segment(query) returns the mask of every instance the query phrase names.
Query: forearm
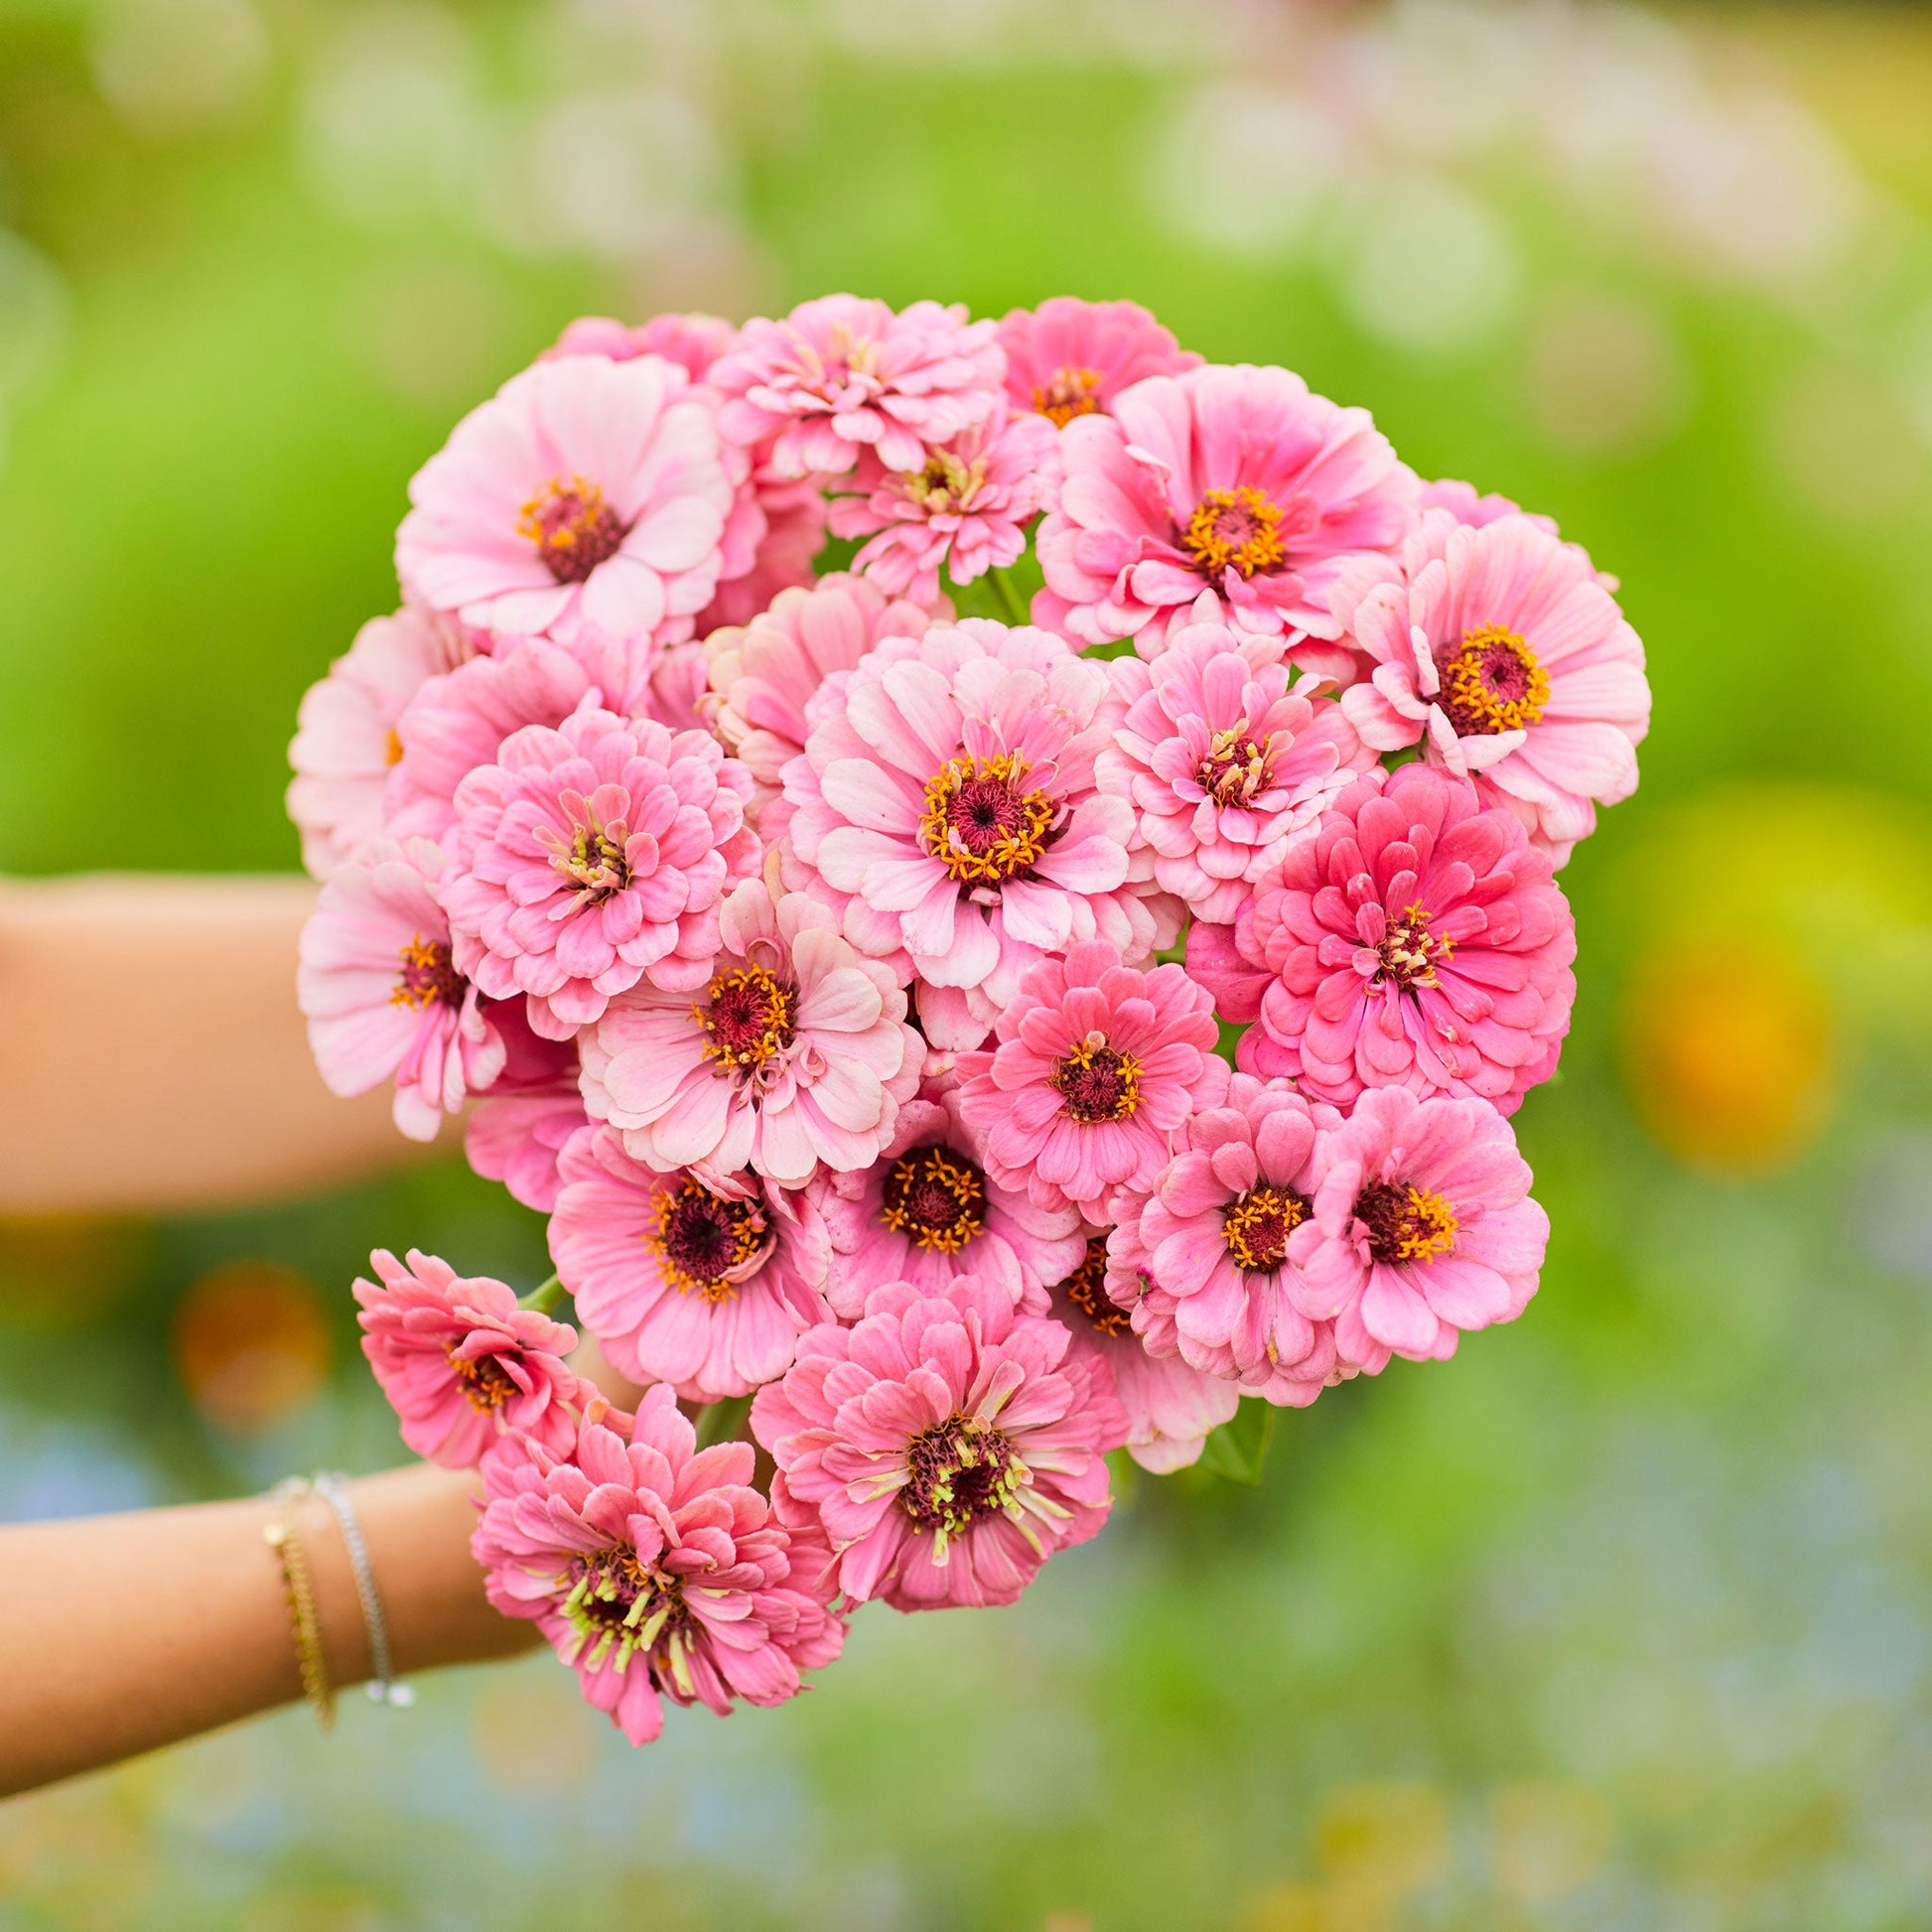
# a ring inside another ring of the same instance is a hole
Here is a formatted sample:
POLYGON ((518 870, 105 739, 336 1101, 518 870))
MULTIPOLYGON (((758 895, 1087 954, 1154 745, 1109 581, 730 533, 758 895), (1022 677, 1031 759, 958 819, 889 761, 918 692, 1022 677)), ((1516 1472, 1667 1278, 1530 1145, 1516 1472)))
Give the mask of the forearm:
POLYGON ((338 1181, 406 1160, 416 1151, 393 1128, 386 1090, 346 1102, 328 1092, 315 1069, 295 996, 297 938, 315 899, 316 887, 298 877, 186 878, 102 875, 44 882, 0 881, 0 1212, 175 1210, 255 1200, 338 1181))
MULTIPOLYGON (((302 1690, 279 1565, 262 1531, 287 1505, 254 1500, 0 1529, 0 1797, 155 1748, 292 1701, 302 1690)), ((510 1654, 536 1640, 534 1625, 503 1619, 488 1606, 468 1543, 476 1518, 473 1475, 420 1464, 348 1484, 383 1603, 396 1673, 510 1654)), ((311 1570, 328 1680, 344 1688, 369 1676, 369 1642, 346 1549, 328 1504, 311 1497, 293 1516, 311 1570)))

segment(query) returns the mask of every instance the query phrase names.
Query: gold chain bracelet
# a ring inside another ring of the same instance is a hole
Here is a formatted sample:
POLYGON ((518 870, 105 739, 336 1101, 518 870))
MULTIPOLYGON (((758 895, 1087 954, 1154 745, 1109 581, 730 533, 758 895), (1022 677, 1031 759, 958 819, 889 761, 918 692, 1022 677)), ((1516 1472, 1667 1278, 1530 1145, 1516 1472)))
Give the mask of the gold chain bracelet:
POLYGON ((303 1693, 325 1730, 333 1726, 337 1700, 328 1676, 311 1571, 292 1517, 294 1504, 315 1492, 307 1479, 292 1478, 271 1491, 271 1500, 281 1505, 281 1512, 264 1527, 263 1536, 278 1560, 303 1693))

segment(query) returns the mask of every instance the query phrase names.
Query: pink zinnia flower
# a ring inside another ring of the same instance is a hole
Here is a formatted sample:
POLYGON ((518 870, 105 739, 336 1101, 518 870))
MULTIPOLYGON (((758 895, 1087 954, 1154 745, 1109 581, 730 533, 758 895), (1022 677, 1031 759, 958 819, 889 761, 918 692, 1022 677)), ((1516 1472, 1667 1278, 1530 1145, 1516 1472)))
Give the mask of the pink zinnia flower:
POLYGON ((693 1426, 678 1413, 668 1386, 646 1391, 633 1418, 602 1407, 560 1450, 522 1436, 508 1438, 484 1462, 485 1508, 472 1542, 491 1602, 502 1614, 535 1620, 559 1657, 575 1669, 585 1698, 636 1745, 653 1740, 662 1728, 661 1697, 729 1716, 735 1703, 776 1706, 801 1690, 799 1671, 833 1661, 843 1644, 843 1620, 832 1611, 821 1559, 792 1564, 791 1538, 753 1483, 755 1452, 749 1442, 728 1442, 697 1450, 693 1426))
POLYGON ((593 353, 621 363, 651 353, 681 365, 694 383, 703 381, 711 364, 731 346, 737 333, 733 323, 707 314, 673 312, 657 315, 642 325, 630 326, 603 317, 583 317, 570 323, 552 347, 543 351, 538 360, 546 361, 593 353))
POLYGON ((1117 1304, 1108 1294, 1108 1236, 1091 1233, 1080 1268, 1052 1290, 1052 1311, 1073 1335, 1071 1357, 1090 1352, 1107 1366, 1128 1426, 1124 1445, 1135 1461, 1152 1472, 1167 1473, 1197 1461, 1208 1433, 1234 1417, 1242 1391, 1235 1381, 1201 1373, 1174 1354, 1158 1359, 1132 1330, 1130 1307, 1117 1304))
POLYGON ((1482 1096, 1509 1114, 1555 1067, 1575 997, 1575 926, 1547 855, 1531 846, 1521 824, 1506 810, 1484 807, 1471 784, 1420 763, 1363 775, 1323 816, 1313 837, 1291 848, 1258 886, 1248 943, 1249 957, 1276 975, 1261 999, 1260 1024, 1242 1035, 1239 1064, 1257 1074, 1289 1074, 1309 1096, 1345 1105, 1366 1087, 1392 1085, 1482 1096))
POLYGON ((568 648, 545 639, 498 639, 493 651, 426 681, 403 709, 394 729, 395 757, 383 797, 386 826, 392 836, 443 838, 456 823, 455 792, 472 770, 494 763, 505 740, 527 725, 559 726, 587 700, 623 717, 662 717, 654 701, 653 672, 668 654, 644 641, 625 644, 593 631, 568 648))
POLYGON ((1021 414, 973 425, 943 445, 928 446, 910 469, 889 470, 875 457, 861 462, 855 481, 859 493, 835 496, 830 511, 831 530, 840 537, 871 536, 855 557, 853 566, 889 592, 930 604, 939 596, 941 565, 954 585, 967 585, 993 568, 1012 565, 1026 548, 1026 526, 1050 497, 1055 480, 1055 431, 1042 417, 1021 414))
POLYGON ((457 961, 492 999, 528 994, 531 1026, 547 1037, 563 1038, 600 1018, 612 997, 648 975, 654 984, 689 993, 705 983, 717 944, 719 907, 729 888, 758 869, 758 838, 742 821, 751 779, 706 733, 672 733, 655 722, 626 720, 588 703, 556 729, 526 726, 501 746, 497 762, 470 772, 457 791, 463 863, 443 892, 457 935, 457 961))
MULTIPOLYGON (((739 543, 730 545, 716 596, 697 619, 696 634, 702 638, 721 626, 748 623, 785 590, 814 582, 814 563, 826 540, 828 506, 818 481, 780 482, 753 471, 740 495, 741 507, 748 493, 758 515, 747 523, 746 549, 739 543)), ((749 464, 751 453, 740 453, 749 464)))
POLYGON ((892 1137, 899 1107, 917 1089, 925 1044, 906 1021, 907 995, 884 965, 861 957, 840 934, 835 914, 802 892, 775 897, 762 880, 748 880, 724 902, 709 986, 697 998, 641 985, 615 1000, 595 1029, 582 1035, 585 1098, 593 1116, 618 1128, 631 1156, 660 1172, 700 1165, 727 1173, 749 1168, 786 1186, 802 1186, 823 1166, 843 1172, 869 1167, 892 1137))
POLYGON ((561 1187, 548 1228, 552 1258, 575 1300, 578 1318, 597 1336, 612 1364, 633 1381, 670 1383, 689 1399, 705 1402, 743 1394, 784 1372, 800 1332, 829 1317, 822 1294, 832 1257, 814 1193, 788 1193, 753 1174, 697 1171, 657 1172, 629 1159, 613 1129, 589 1126, 572 1136, 559 1162, 561 1187))
POLYGON ((986 1173, 1002 1186, 1047 1208, 1077 1207, 1096 1217, 1119 1188, 1149 1193, 1168 1160, 1171 1138, 1215 1084, 1208 1066, 1219 1037, 1210 997, 1173 964, 1142 970, 1125 966, 1113 945, 1096 939, 1034 965, 997 1021, 997 1048, 964 1053, 958 1061, 960 1114, 977 1138, 986 1173))
POLYGON ((1124 1440, 1127 1426, 1104 1364, 1094 1355, 1072 1353, 1069 1332, 1057 1321, 1016 1311, 1002 1284, 967 1275, 930 1293, 898 1281, 876 1289, 855 1328, 828 1324, 803 1337, 794 1367, 753 1400, 753 1431, 774 1457, 792 1498, 816 1511, 839 1558, 838 1583, 854 1602, 881 1596, 900 1610, 1011 1603, 1050 1556, 1097 1533, 1111 1505, 1103 1447, 1124 1440))
POLYGON ((998 338, 1007 357, 1006 391, 1015 409, 1035 412, 1059 428, 1079 416, 1108 411, 1119 392, 1148 377, 1178 374, 1201 365, 1200 355, 1179 349, 1173 335, 1140 305, 1125 300, 1096 303, 1060 295, 1041 303, 1036 310, 1014 309, 999 323, 998 338))
POLYGON ((361 841, 385 829, 385 787, 402 752, 396 728, 405 708, 426 680, 460 662, 470 648, 460 629, 406 606, 393 616, 371 620, 360 628, 352 645, 304 696, 289 758, 295 773, 287 789, 287 809, 302 834, 303 864, 316 879, 326 881, 361 841))
POLYGON ((1418 1096, 1402 1088, 1380 1088, 1363 1093, 1347 1121, 1323 1133, 1311 1215, 1296 1229, 1289 1242, 1306 1309, 1334 1322, 1340 1353, 1352 1362, 1375 1362, 1391 1352, 1413 1359, 1444 1359, 1454 1352, 1458 1333, 1517 1317, 1534 1295, 1549 1233, 1548 1215, 1527 1193, 1533 1178, 1506 1120, 1486 1100, 1418 1096))
POLYGON ((1352 634, 1373 665, 1372 677, 1345 692, 1341 702, 1366 743, 1381 752, 1421 742, 1429 762, 1458 775, 1474 776, 1486 801, 1511 808, 1559 866, 1594 825, 1594 803, 1617 803, 1637 784, 1636 747, 1647 733, 1650 705, 1641 642, 1580 550, 1524 516, 1508 516, 1474 528, 1436 511, 1404 551, 1406 583, 1383 586, 1365 597, 1352 615, 1352 634))
POLYGON ((1036 540, 1046 587, 1035 600, 1035 619, 1086 644, 1133 636, 1140 656, 1153 657, 1204 588, 1218 592, 1238 628, 1327 638, 1338 633, 1327 593, 1346 560, 1356 553, 1394 551, 1414 525, 1417 483, 1363 410, 1342 408, 1309 392, 1301 378, 1277 367, 1207 365, 1174 377, 1152 377, 1117 396, 1111 414, 1075 418, 1060 435, 1063 484, 1036 540))
POLYGON ((1111 742, 1107 672, 1044 631, 968 619, 912 638, 886 638, 850 673, 821 692, 803 753, 784 769, 792 859, 786 877, 836 907, 854 944, 918 981, 919 1017, 929 1041, 947 1050, 978 1045, 1032 963, 1074 942, 1103 936, 1135 963, 1172 938, 1178 909, 1130 877, 1133 812, 1125 800, 1097 793, 1093 760, 1111 742))
POLYGON ((413 1452, 452 1467, 474 1466, 502 1430, 519 1432, 557 1449, 566 1446, 576 1432, 570 1408, 581 1400, 583 1386, 562 1359, 578 1342, 574 1329, 532 1310, 519 1310, 513 1290, 491 1278, 461 1278, 445 1261, 411 1250, 405 1263, 379 1249, 370 1258, 381 1285, 358 1279, 353 1285, 365 1356, 400 1421, 402 1440, 413 1452))
POLYGON ((853 668, 883 637, 921 635, 933 622, 931 612, 914 602, 891 599, 875 584, 843 572, 828 574, 809 588, 784 589, 744 626, 716 629, 704 642, 711 695, 707 705, 711 724, 727 749, 743 761, 755 782, 754 810, 760 813, 780 792, 783 764, 802 751, 807 733, 806 706, 830 674, 853 668))
POLYGON ((563 1145, 587 1120, 579 1085, 579 1057, 575 1041, 553 1041, 536 1035, 529 1027, 523 1001, 494 1004, 488 1011, 507 1047, 503 1070, 470 1112, 465 1131, 465 1156, 477 1173, 502 1182, 514 1198, 541 1213, 552 1210, 560 1183, 556 1168, 563 1145))
POLYGON ((1268 862, 1374 759, 1318 680, 1293 681, 1278 638, 1264 638, 1216 623, 1189 623, 1173 632, 1168 649, 1150 664, 1130 657, 1109 667, 1125 715, 1112 747, 1098 755, 1095 769, 1101 791, 1127 799, 1136 810, 1136 845, 1151 850, 1156 884, 1183 900, 1198 920, 1230 922, 1268 862))
POLYGON ((1133 1324, 1158 1347, 1167 1340, 1160 1328, 1171 1318, 1173 1347, 1196 1370, 1237 1379, 1245 1390, 1281 1405, 1304 1406, 1314 1399, 1336 1368, 1335 1338, 1326 1323, 1311 1319, 1297 1272, 1292 1236, 1309 1217, 1322 1167, 1318 1159, 1318 1129, 1340 1124, 1332 1109, 1314 1109, 1285 1081, 1262 1081, 1238 1072, 1229 1079, 1223 1104, 1191 1115, 1179 1150, 1141 1213, 1137 1234, 1145 1278, 1133 1324))
POLYGON ((1037 1206, 1023 1189, 1004 1186, 985 1171, 976 1138, 964 1124, 959 1094, 930 1082, 900 1110, 894 1135, 879 1160, 864 1172, 832 1174, 823 1209, 837 1259, 826 1295, 839 1319, 856 1319, 873 1288, 900 1280, 933 1294, 965 1274, 999 1284, 1013 1302, 1040 1310, 1046 1285, 1064 1279, 1079 1262, 1084 1240, 1077 1210, 1037 1206))
POLYGON ((718 585, 734 486, 721 454, 713 396, 691 386, 682 367, 651 354, 619 363, 596 353, 541 362, 517 375, 467 417, 409 485, 413 506, 397 536, 397 568, 407 590, 420 602, 494 631, 571 641, 590 624, 618 638, 665 641, 688 636, 718 585))
POLYGON ((917 470, 925 444, 941 444, 1003 406, 1004 359, 991 322, 967 323, 965 306, 921 301, 897 314, 884 302, 837 294, 803 303, 780 322, 758 318, 744 325, 735 347, 712 367, 707 380, 726 398, 720 420, 727 438, 764 451, 762 468, 775 480, 843 476, 868 448, 891 470, 917 470))
POLYGON ((414 1140, 434 1140, 443 1116, 494 1081, 504 1064, 505 1046, 497 1026, 482 1005, 477 987, 453 964, 451 928, 440 900, 448 862, 443 850, 428 840, 395 841, 379 837, 368 841, 330 879, 301 934, 297 991, 319 1069, 330 1090, 346 1098, 393 1078, 396 1127, 414 1140))

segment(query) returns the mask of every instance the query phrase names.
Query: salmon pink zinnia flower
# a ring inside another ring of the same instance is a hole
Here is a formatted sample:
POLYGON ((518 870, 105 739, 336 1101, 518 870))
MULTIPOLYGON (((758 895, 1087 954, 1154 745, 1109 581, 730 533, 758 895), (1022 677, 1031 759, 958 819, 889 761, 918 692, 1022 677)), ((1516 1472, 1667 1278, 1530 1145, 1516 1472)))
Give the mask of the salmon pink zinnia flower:
POLYGON ((962 1095, 929 1079, 916 1097, 901 1107, 893 1136, 877 1161, 864 1171, 832 1173, 823 1207, 836 1258, 827 1294, 835 1316, 857 1319, 872 1289, 901 1279, 931 1293, 965 1273, 1000 1283, 1014 1302, 1039 1311, 1047 1285, 1064 1278, 1077 1264, 1082 1248, 1079 1213, 1071 1206, 1040 1206, 1021 1185, 1006 1186, 986 1169, 979 1139, 964 1122, 962 1095))
POLYGON ((1420 742, 1431 764, 1474 778, 1486 801, 1511 808, 1559 866, 1594 827, 1594 806, 1628 797, 1637 784, 1636 747, 1647 733, 1650 705, 1641 643, 1581 550, 1525 516, 1506 516, 1472 528, 1440 511, 1431 513, 1404 552, 1405 581, 1373 590, 1354 611, 1351 631, 1373 665, 1372 676, 1344 693, 1341 702, 1367 745, 1385 752, 1420 742))
POLYGON ((1235 1381, 1201 1373, 1174 1354, 1158 1359, 1133 1331, 1130 1309, 1114 1303, 1108 1292, 1108 1237, 1098 1233, 1089 1235, 1086 1254, 1075 1273, 1052 1290, 1052 1312, 1071 1332, 1073 1357, 1090 1351, 1107 1365, 1127 1423, 1125 1446, 1135 1462, 1155 1473, 1166 1473, 1197 1462, 1207 1435, 1235 1415, 1242 1390, 1235 1381))
POLYGON ((669 1382, 695 1401, 743 1395, 784 1371, 801 1331, 829 1317, 822 1295, 832 1255, 814 1192, 789 1193, 748 1173, 725 1175, 711 1170, 654 1171, 628 1158, 616 1132, 592 1125, 572 1137, 559 1161, 560 1190, 548 1229, 552 1258, 574 1297, 578 1317, 598 1338, 615 1367, 633 1380, 669 1382))
POLYGON ((395 1125, 413 1140, 434 1140, 444 1116, 495 1081, 504 1065, 506 1048, 500 1028, 480 1000, 478 987, 453 964, 452 934, 441 899, 448 860, 431 840, 396 841, 378 837, 368 841, 329 880, 301 936, 297 991, 319 1069, 332 1092, 350 1097, 393 1078, 395 1125))
POLYGON ((755 319, 744 326, 733 348, 709 369, 707 380, 725 398, 719 421, 727 438, 762 454, 762 468, 775 480, 844 476, 870 448, 890 470, 914 471, 923 463, 925 444, 942 444, 1003 406, 1004 359, 991 322, 967 323, 965 306, 921 301, 897 314, 884 302, 837 294, 803 303, 782 320, 755 319))
POLYGON ((1292 1239, 1305 1307, 1334 1323, 1340 1353, 1354 1363, 1383 1358, 1391 1351, 1412 1359, 1443 1359, 1453 1353, 1459 1333, 1517 1317, 1535 1292, 1549 1232, 1548 1214, 1527 1193, 1533 1179, 1507 1121, 1485 1100, 1419 1096, 1399 1087, 1365 1091, 1347 1120, 1324 1133, 1311 1214, 1292 1239))
POLYGON ((1259 883, 1250 920, 1236 923, 1235 939, 1274 976, 1261 998, 1260 1022, 1241 1037, 1237 1061, 1253 1073, 1291 1075, 1306 1094, 1344 1106, 1366 1087, 1389 1085, 1480 1095, 1509 1114, 1555 1067, 1575 998, 1575 926, 1547 855, 1534 848, 1511 812, 1483 806, 1470 782, 1420 763, 1366 774, 1340 796, 1311 838, 1289 849, 1259 883))
POLYGON ((1140 656, 1154 657, 1205 588, 1217 592, 1240 629, 1327 638, 1338 633, 1327 604, 1330 587, 1352 555, 1396 550, 1415 523, 1417 483, 1362 409, 1345 409, 1310 392, 1299 376, 1277 367, 1207 365, 1176 376, 1153 376, 1114 398, 1111 414, 1077 417, 1060 434, 1063 483, 1036 540, 1046 586, 1035 599, 1035 620, 1087 645, 1133 636, 1140 656))
POLYGON ((714 396, 691 386, 683 367, 652 354, 621 362, 591 353, 540 362, 518 374, 457 426, 447 446, 411 481, 411 509, 397 535, 397 571, 412 598, 494 632, 572 640, 590 626, 625 640, 687 638, 718 585, 735 491, 719 443, 714 396))
POLYGON ((845 678, 822 691, 802 755, 784 768, 791 854, 786 878, 835 906, 853 943, 919 984, 919 1017, 929 1041, 946 1050, 979 1045, 1029 966, 1071 943, 1105 937, 1133 964, 1173 937, 1178 909, 1130 877, 1131 806, 1096 791, 1094 759, 1112 741, 1105 666, 1078 658, 1064 641, 1038 629, 970 619, 911 638, 886 638, 845 678))
POLYGON ((965 586, 993 568, 1011 566, 1026 547, 1026 526, 1050 497, 1055 476, 1055 435, 1050 425, 1037 415, 1020 415, 974 425, 943 445, 927 446, 916 469, 890 471, 875 456, 863 460, 854 481, 858 493, 838 495, 830 507, 830 528, 838 537, 871 537, 854 558, 854 568, 891 593, 930 604, 939 596, 941 565, 953 585, 965 586))
POLYGON ((582 1035, 585 1097, 593 1115, 619 1129, 631 1156, 660 1171, 700 1165, 730 1173, 747 1167, 786 1186, 802 1186, 824 1166, 845 1172, 869 1167, 892 1136, 899 1105, 917 1089, 925 1044, 906 1022, 907 996, 884 965, 856 954, 829 908, 799 892, 775 897, 761 879, 741 884, 723 905, 710 983, 697 999, 641 985, 616 999, 596 1028, 582 1035))
POLYGON ((902 1611, 1013 1602, 1048 1557, 1097 1533, 1111 1506, 1104 1447, 1125 1440, 1126 1422, 1101 1359, 1072 1351, 1069 1331, 1056 1320, 1018 1311, 1001 1284, 966 1275, 929 1294, 901 1281, 877 1288, 855 1327, 824 1325, 802 1338, 793 1368, 753 1400, 753 1431, 775 1459, 792 1499, 815 1510, 839 1559, 838 1583, 854 1602, 881 1596, 902 1611))
POLYGON ((1281 657, 1281 641, 1198 621, 1175 630, 1168 649, 1151 663, 1119 659, 1109 668, 1126 713, 1114 745, 1095 760, 1101 791, 1127 799, 1136 811, 1136 845, 1151 850, 1156 884, 1181 898, 1198 920, 1231 922, 1269 859, 1313 822, 1327 803, 1375 759, 1318 679, 1295 681, 1281 657))
POLYGON ((1119 1188, 1149 1193, 1168 1160, 1171 1138, 1216 1084, 1208 1066, 1219 1038, 1210 996, 1172 963, 1145 971, 1125 966, 1111 943, 1096 939, 1040 961, 1022 978, 1017 996, 997 1021, 997 1048, 964 1053, 958 1061, 960 1114, 977 1137, 986 1172, 999 1184, 1047 1208, 1078 1207, 1096 1216, 1119 1188))
POLYGON ((1238 1072, 1228 1082, 1224 1104, 1191 1115, 1178 1152, 1141 1212, 1137 1235, 1146 1277, 1133 1324, 1143 1335, 1172 1318, 1173 1344, 1190 1367, 1239 1380, 1245 1390, 1282 1405, 1303 1406, 1313 1400, 1335 1367, 1334 1337, 1326 1324, 1311 1317, 1298 1272, 1298 1231, 1308 1222, 1318 1180, 1318 1129, 1340 1124, 1332 1108, 1312 1108, 1286 1080, 1264 1082, 1238 1072))
POLYGON ((1173 336, 1140 305, 1128 301, 1090 302, 1067 295, 1050 298, 1035 310, 1014 309, 1000 322, 998 336, 1007 357, 1006 391, 1015 410, 1034 411, 1059 428, 1079 416, 1108 411, 1116 394, 1147 377, 1178 374, 1200 365, 1200 355, 1179 349, 1173 336))
POLYGON ((444 892, 457 937, 458 964, 493 999, 528 994, 530 1024, 539 1035, 561 1039, 601 1018, 611 998, 648 975, 655 984, 689 993, 705 983, 718 942, 718 910, 729 888, 758 869, 758 838, 742 821, 751 779, 708 734, 622 718, 589 705, 557 727, 527 726, 504 743, 496 762, 472 771, 456 792, 463 864, 444 892))
POLYGON ((472 1541, 491 1604, 504 1615, 535 1620, 559 1657, 575 1669, 586 1701, 606 1713, 632 1745, 652 1741, 662 1730, 662 1698, 729 1716, 735 1703, 779 1705, 801 1689, 799 1671, 830 1663, 843 1647, 844 1620, 831 1610, 828 1569, 810 1538, 795 1565, 790 1535, 753 1484, 755 1450, 748 1442, 728 1442, 697 1450, 694 1430, 662 1385, 646 1391, 633 1418, 601 1406, 561 1449, 520 1436, 506 1439, 484 1461, 485 1507, 472 1541))
POLYGON ((381 1249, 370 1255, 380 1285, 358 1279, 353 1286, 366 1358, 399 1419, 403 1442, 416 1453, 453 1467, 475 1466, 501 1431, 520 1432, 556 1449, 569 1443, 576 1430, 570 1410, 585 1391, 562 1359, 577 1343, 575 1330, 532 1310, 518 1309, 512 1289, 491 1278, 461 1278, 441 1259, 410 1251, 406 1264, 381 1249))

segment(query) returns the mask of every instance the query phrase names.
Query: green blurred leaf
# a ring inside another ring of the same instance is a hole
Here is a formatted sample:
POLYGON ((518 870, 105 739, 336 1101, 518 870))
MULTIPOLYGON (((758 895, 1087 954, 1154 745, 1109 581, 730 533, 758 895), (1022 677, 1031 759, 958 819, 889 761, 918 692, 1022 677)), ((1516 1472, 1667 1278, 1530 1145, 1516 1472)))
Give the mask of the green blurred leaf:
POLYGON ((1276 1412, 1272 1404, 1252 1398, 1242 1400, 1234 1417, 1207 1436, 1199 1464, 1203 1470, 1246 1487, 1260 1486, 1275 1427, 1276 1412))

